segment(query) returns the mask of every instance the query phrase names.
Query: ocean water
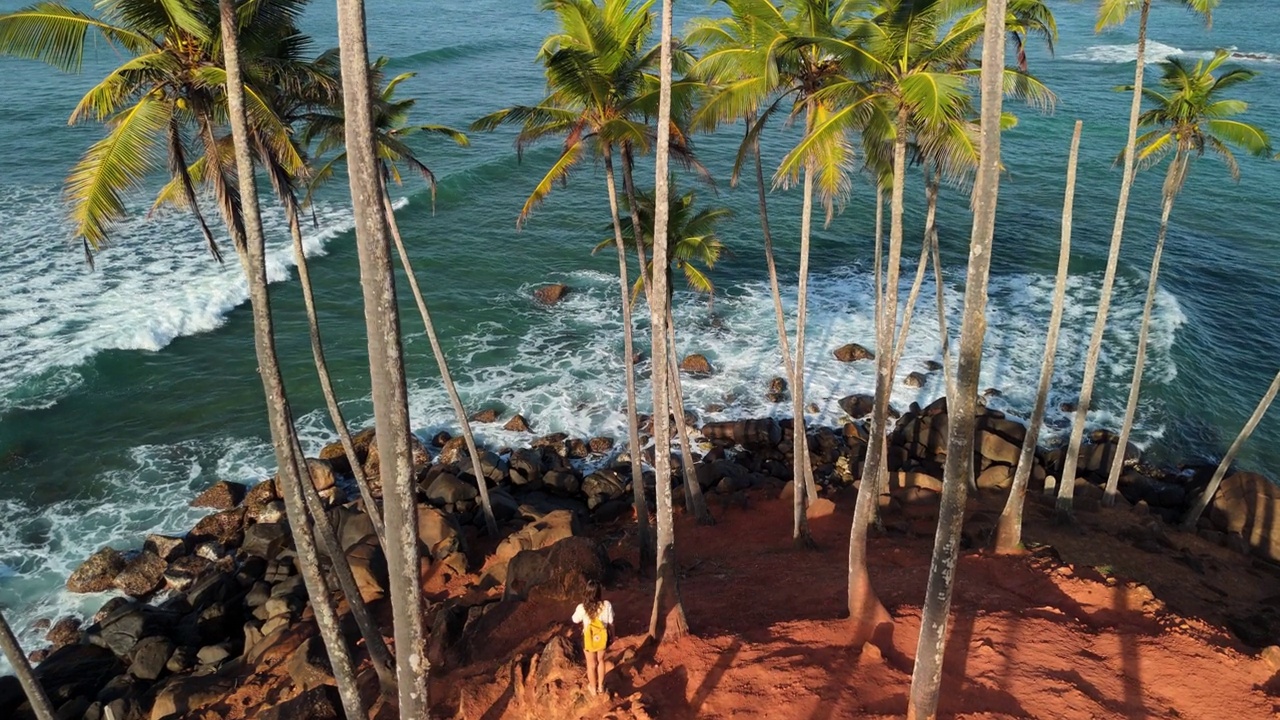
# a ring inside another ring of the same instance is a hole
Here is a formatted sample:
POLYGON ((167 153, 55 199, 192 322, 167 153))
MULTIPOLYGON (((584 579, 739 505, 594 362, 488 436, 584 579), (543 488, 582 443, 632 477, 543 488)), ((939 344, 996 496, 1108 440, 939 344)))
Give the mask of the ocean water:
MULTIPOLYGON (((65 126, 73 104, 115 58, 100 48, 73 77, 36 64, 0 58, 0 229, 0 605, 30 648, 39 646, 35 620, 93 611, 105 596, 73 596, 61 589, 69 570, 98 547, 136 548, 147 532, 183 533, 200 514, 186 506, 193 494, 218 478, 252 483, 274 472, 239 266, 212 261, 190 220, 168 212, 147 219, 145 196, 90 272, 67 231, 60 183, 75 160, 102 132, 97 126, 65 126)), ((510 131, 477 136, 467 150, 424 139, 416 145, 441 180, 435 202, 421 182, 396 188, 398 215, 465 403, 524 413, 536 433, 625 434, 616 258, 590 249, 609 234, 601 169, 585 165, 517 231, 514 217, 556 152, 554 144, 534 148, 518 163, 510 131), (548 281, 566 282, 574 292, 550 309, 531 302, 531 289, 548 281)), ((1033 44, 1031 66, 1060 97, 1052 115, 1012 106, 1022 121, 1005 135, 1003 180, 993 263, 983 384, 1004 391, 992 404, 1017 416, 1033 401, 1052 294, 1067 148, 1073 120, 1085 120, 1075 218, 1072 273, 1050 408, 1077 395, 1121 178, 1111 162, 1123 144, 1129 99, 1112 89, 1133 77, 1134 27, 1094 35, 1091 3, 1053 3, 1063 33, 1055 57, 1033 44)), ((1280 355, 1275 219, 1280 168, 1264 160, 1242 159, 1244 182, 1234 186, 1220 163, 1200 161, 1176 207, 1164 262, 1135 441, 1165 462, 1220 456, 1267 386, 1280 355)), ((417 72, 400 90, 420 99, 416 120, 461 126, 501 106, 538 100, 544 87, 533 55, 553 24, 532 2, 387 0, 369 6, 370 45, 397 72, 417 72)), ((706 354, 718 372, 686 383, 687 404, 709 419, 790 413, 762 397, 780 365, 752 185, 731 188, 727 180, 740 129, 697 139, 697 150, 719 180, 714 189, 680 177, 678 185, 736 213, 721 230, 731 254, 714 270, 715 303, 682 291, 675 296, 680 350, 706 354)), ((860 178, 843 212, 814 232, 805 397, 819 407, 811 421, 839 422, 838 397, 873 388, 871 365, 837 363, 829 351, 848 341, 873 346, 870 271, 873 194, 860 178)), ((340 181, 322 193, 306 239, 329 360, 349 420, 357 426, 370 421, 366 348, 349 210, 340 181)), ((1235 0, 1218 11, 1212 32, 1171 4, 1157 4, 1152 21, 1151 59, 1205 57, 1216 47, 1234 48, 1260 77, 1239 89, 1254 121, 1280 133, 1279 41, 1266 0, 1235 0)), ((1150 173, 1135 187, 1091 423, 1114 426, 1123 410, 1159 209, 1160 174, 1150 173)), ((333 438, 312 371, 305 321, 282 216, 268 209, 269 260, 280 353, 304 444, 312 452, 333 438)), ((423 434, 450 427, 453 419, 412 302, 403 299, 413 422, 423 434)), ((940 209, 946 311, 953 334, 958 330, 969 219, 964 193, 947 188, 940 209)), ((785 305, 794 309, 799 193, 777 190, 770 197, 785 305)), ((932 276, 920 296, 900 376, 940 356, 932 276)), ((1280 457, 1280 419, 1263 422, 1239 462, 1272 473, 1280 457)), ((914 273, 923 219, 923 189, 915 177, 909 187, 902 287, 914 273)), ((305 20, 321 48, 337 42, 332 6, 318 3, 305 20)), ((936 372, 923 388, 895 387, 894 404, 931 400, 942 391, 936 372)), ((779 129, 765 139, 766 162, 777 163, 795 133, 779 129)), ((482 441, 496 445, 529 439, 493 425, 476 428, 482 441)), ((1068 427, 1069 417, 1053 409, 1042 442, 1051 444, 1068 427)), ((678 21, 704 10, 703 3, 681 2, 678 21)), ((23 4, 0 0, 0 12, 23 4)))

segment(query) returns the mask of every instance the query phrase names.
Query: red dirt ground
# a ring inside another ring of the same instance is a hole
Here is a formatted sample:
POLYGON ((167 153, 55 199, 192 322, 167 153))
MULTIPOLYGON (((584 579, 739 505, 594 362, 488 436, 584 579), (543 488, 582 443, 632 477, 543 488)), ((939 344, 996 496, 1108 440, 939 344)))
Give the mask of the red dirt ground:
MULTIPOLYGON (((605 595, 614 605, 620 638, 611 649, 610 697, 590 698, 576 677, 551 704, 532 705, 513 688, 511 659, 540 649, 552 635, 570 633, 566 623, 574 604, 520 603, 468 665, 433 679, 438 716, 486 720, 505 718, 768 718, 804 720, 901 717, 905 714, 932 537, 897 533, 870 539, 873 585, 895 620, 892 648, 850 647, 842 618, 852 498, 836 497, 837 512, 811 523, 818 550, 795 549, 791 541, 791 509, 780 500, 754 499, 748 508, 716 509, 718 524, 704 528, 683 515, 677 519, 680 583, 691 634, 654 646, 643 643, 651 607, 652 582, 629 571, 605 595)), ((964 719, 1031 718, 1090 720, 1101 718, 1261 719, 1280 716, 1278 670, 1221 627, 1221 609, 1280 592, 1280 577, 1250 568, 1249 560, 1189 535, 1169 535, 1177 549, 1162 555, 1138 550, 1112 533, 1147 522, 1124 510, 1082 514, 1080 524, 1066 529, 1049 524, 1047 509, 1029 501, 1026 537, 1033 551, 1024 557, 996 557, 985 551, 962 553, 953 603, 939 717, 964 719), (1193 572, 1179 556, 1198 556, 1201 572, 1193 572)), ((636 563, 624 529, 612 534, 615 554, 636 563)))

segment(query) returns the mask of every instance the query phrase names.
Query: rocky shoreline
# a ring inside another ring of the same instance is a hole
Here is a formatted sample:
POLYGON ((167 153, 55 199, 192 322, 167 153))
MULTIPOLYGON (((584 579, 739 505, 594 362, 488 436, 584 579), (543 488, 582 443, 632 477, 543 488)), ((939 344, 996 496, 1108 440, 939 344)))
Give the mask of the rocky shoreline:
MULTIPOLYGON (((75 618, 49 620, 46 646, 30 654, 61 717, 122 720, 174 718, 226 695, 229 677, 275 653, 302 694, 280 705, 274 717, 318 716, 298 704, 329 702, 325 653, 315 633, 299 630, 311 617, 274 478, 251 487, 222 480, 201 493, 191 505, 213 510, 183 537, 148 536, 140 549, 128 552, 103 547, 76 569, 66 583, 72 592, 120 591, 85 623, 75 618)), ((427 442, 412 437, 426 582, 443 588, 456 578, 475 576, 463 598, 439 592, 430 607, 430 657, 435 666, 455 666, 466 659, 466 637, 476 626, 496 622, 489 611, 505 596, 574 598, 585 580, 607 580, 613 568, 602 544, 583 535, 583 527, 631 517, 630 458, 609 437, 571 438, 562 433, 540 436, 521 448, 482 449, 481 463, 502 537, 485 539, 476 483, 462 440, 441 432, 427 442)), ((766 418, 699 424, 690 412, 685 419, 703 452, 695 474, 710 503, 745 505, 748 492, 790 495, 792 422, 766 418)), ((888 530, 933 534, 948 430, 945 398, 898 415, 888 451, 891 486, 881 498, 882 517, 888 530)), ((1280 563, 1280 532, 1269 525, 1280 513, 1280 489, 1259 474, 1238 472, 1227 477, 1197 530, 1201 538, 1254 556, 1258 562, 1280 563)), ((386 565, 375 533, 353 488, 346 456, 335 442, 309 461, 312 479, 328 509, 364 600, 375 603, 386 593, 386 565)), ((1137 448, 1129 446, 1120 485, 1123 506, 1166 523, 1177 522, 1206 486, 1213 467, 1156 468, 1145 465, 1137 448)), ((838 401, 849 418, 841 427, 809 427, 810 460, 825 495, 859 484, 871 396, 853 395, 838 401)), ((980 492, 1001 493, 1009 487, 1026 430, 1021 423, 984 408, 977 424, 975 473, 980 492)), ((1095 431, 1080 452, 1074 502, 1078 512, 1098 511, 1106 472, 1118 447, 1111 432, 1095 431)), ((1028 493, 1040 495, 1062 469, 1062 449, 1036 451, 1028 493)), ((1280 614, 1271 612, 1232 628, 1247 644, 1272 645, 1280 629, 1280 614)), ((24 718, 29 712, 14 678, 0 678, 0 717, 24 718)), ((372 429, 355 436, 358 458, 377 496, 378 458, 372 429)), ((501 422, 496 410, 477 412, 476 422, 501 422)), ((529 428, 517 414, 505 422, 508 429, 529 428)), ((655 478, 647 471, 643 481, 652 504, 655 478)), ((785 382, 769 386, 770 397, 785 395, 785 382)), ((829 512, 821 499, 810 513, 829 512)), ((978 524, 970 530, 978 536, 990 531, 978 524)))

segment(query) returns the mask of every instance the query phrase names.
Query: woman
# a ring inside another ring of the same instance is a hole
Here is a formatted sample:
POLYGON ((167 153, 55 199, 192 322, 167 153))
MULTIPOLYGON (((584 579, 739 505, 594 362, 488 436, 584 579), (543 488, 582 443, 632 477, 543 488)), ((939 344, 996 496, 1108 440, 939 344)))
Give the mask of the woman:
POLYGON ((602 600, 602 587, 596 582, 592 581, 587 584, 586 599, 577 606, 572 617, 572 622, 583 625, 585 656, 588 682, 592 695, 604 694, 605 658, 605 651, 613 636, 613 610, 610 602, 602 600))

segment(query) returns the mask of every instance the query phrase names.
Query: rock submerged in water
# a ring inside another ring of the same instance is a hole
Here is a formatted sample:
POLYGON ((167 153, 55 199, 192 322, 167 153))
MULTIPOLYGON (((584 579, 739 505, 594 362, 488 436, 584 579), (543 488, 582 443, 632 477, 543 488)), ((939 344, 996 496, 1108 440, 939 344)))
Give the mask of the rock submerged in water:
POLYGON ((67 587, 71 592, 80 593, 101 592, 112 588, 115 578, 125 567, 127 563, 123 555, 118 551, 110 547, 104 547, 85 560, 71 575, 67 581, 67 587))
POLYGON ((559 302, 570 292, 570 288, 566 285, 562 284, 550 284, 535 289, 533 293, 535 300, 544 305, 553 305, 559 302))
POLYGON ((911 388, 921 388, 925 385, 926 381, 925 375, 919 372, 910 372, 904 380, 904 385, 911 388))
POLYGON ((470 418, 471 422, 484 423, 491 423, 496 422, 499 416, 498 410, 493 408, 486 408, 474 413, 470 418))
POLYGON ((850 343, 836 348, 833 353, 836 359, 841 362, 853 362, 863 360, 875 360, 875 353, 860 344, 854 343, 850 343))
POLYGON ((701 354, 694 353, 686 356, 682 361, 680 365, 680 370, 693 375, 709 375, 713 373, 713 367, 705 356, 701 354))
POLYGON ((531 432, 530 427, 523 415, 517 413, 504 425, 503 429, 508 431, 517 432, 531 432))

